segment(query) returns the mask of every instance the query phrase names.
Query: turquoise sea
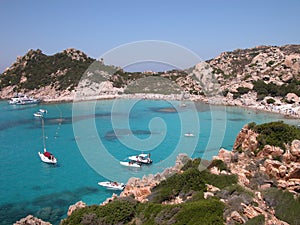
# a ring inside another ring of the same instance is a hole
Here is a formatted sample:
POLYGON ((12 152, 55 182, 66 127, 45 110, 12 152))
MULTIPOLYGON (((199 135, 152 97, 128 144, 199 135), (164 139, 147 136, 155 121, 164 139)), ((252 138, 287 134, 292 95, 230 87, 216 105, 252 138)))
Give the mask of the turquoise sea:
MULTIPOLYGON (((165 168, 174 165, 177 154, 183 152, 192 157, 201 157, 209 159, 218 152, 219 147, 231 149, 238 133, 245 124, 252 121, 259 123, 281 120, 285 120, 281 115, 266 113, 235 107, 210 106, 202 103, 185 102, 184 108, 179 101, 145 100, 104 100, 95 102, 68 103, 19 106, 8 105, 6 101, 0 101, 0 169, 1 173, 0 182, 0 224, 10 224, 30 214, 55 224, 65 217, 69 206, 81 200, 89 204, 99 204, 114 193, 98 186, 97 181, 114 180, 125 182, 131 177, 141 177, 147 174, 161 172, 165 168), (33 113, 41 108, 49 110, 44 119, 45 140, 47 149, 57 157, 59 163, 54 166, 40 162, 37 152, 43 150, 41 119, 33 117, 33 113), (141 152, 150 153, 154 163, 149 166, 144 166, 140 169, 131 169, 121 166, 118 161, 126 160, 129 155, 136 155, 141 152), (193 133, 195 137, 185 137, 184 133, 193 133)), ((297 124, 297 120, 287 120, 288 123, 297 124)))

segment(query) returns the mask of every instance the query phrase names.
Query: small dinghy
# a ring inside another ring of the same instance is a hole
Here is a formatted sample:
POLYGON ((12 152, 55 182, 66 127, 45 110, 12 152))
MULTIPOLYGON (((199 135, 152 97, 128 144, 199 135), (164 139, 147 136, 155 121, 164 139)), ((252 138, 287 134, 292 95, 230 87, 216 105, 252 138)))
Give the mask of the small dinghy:
POLYGON ((34 115, 34 117, 39 117, 39 118, 44 116, 42 112, 36 112, 32 115, 34 115))
POLYGON ((140 168, 141 166, 141 164, 133 161, 126 162, 122 162, 121 160, 120 164, 124 166, 131 167, 140 168))
POLYGON ((106 188, 106 189, 111 190, 118 190, 122 191, 125 187, 125 184, 123 183, 109 181, 105 181, 103 182, 98 182, 98 186, 99 185, 106 188))
POLYGON ((187 137, 194 137, 194 134, 192 133, 185 133, 184 136, 187 137))
POLYGON ((142 153, 144 154, 140 154, 135 156, 131 156, 128 158, 132 161, 139 163, 147 164, 151 164, 152 162, 152 160, 150 158, 150 153, 146 154, 142 153))
POLYGON ((44 114, 47 114, 47 110, 45 109, 39 109, 39 111, 38 111, 33 114, 35 118, 36 117, 44 117, 44 114))
POLYGON ((39 109, 39 113, 40 112, 44 114, 48 113, 47 112, 47 110, 45 109, 39 109))

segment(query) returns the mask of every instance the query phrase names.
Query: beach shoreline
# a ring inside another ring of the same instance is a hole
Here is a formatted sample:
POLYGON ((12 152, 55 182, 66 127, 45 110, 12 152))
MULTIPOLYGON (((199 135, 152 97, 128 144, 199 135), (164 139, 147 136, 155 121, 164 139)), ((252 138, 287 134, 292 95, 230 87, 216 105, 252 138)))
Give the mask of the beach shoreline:
MULTIPOLYGON (((263 101, 257 101, 254 99, 247 99, 249 103, 245 104, 246 100, 244 99, 235 99, 235 100, 220 96, 208 98, 202 95, 192 95, 188 98, 183 99, 181 94, 177 94, 165 95, 161 94, 139 93, 134 94, 111 94, 92 96, 77 96, 74 94, 56 97, 48 97, 38 96, 42 104, 68 103, 72 103, 90 101, 106 100, 121 99, 130 99, 153 100, 159 100, 189 102, 198 102, 217 106, 236 107, 240 107, 246 109, 254 110, 258 113, 265 112, 275 114, 279 114, 284 116, 288 119, 293 119, 300 118, 300 105, 292 104, 287 104, 289 103, 279 105, 267 104, 263 101)), ((10 100, 7 98, 2 98, 1 101, 10 100)))
POLYGON ((239 99, 233 100, 226 97, 216 97, 208 98, 202 95, 192 95, 188 98, 182 99, 182 94, 173 94, 169 95, 157 94, 141 93, 136 94, 119 94, 109 95, 87 96, 79 97, 73 96, 69 96, 56 98, 46 99, 48 100, 43 99, 41 103, 53 103, 76 102, 91 101, 102 100, 125 99, 131 99, 154 100, 159 100, 189 102, 198 102, 216 106, 221 105, 219 106, 238 107, 254 110, 258 112, 256 113, 265 112, 279 114, 291 119, 300 118, 300 105, 292 104, 282 104, 278 106, 271 104, 267 104, 263 101, 257 101, 254 99, 248 99, 249 104, 245 104, 245 99, 239 99))

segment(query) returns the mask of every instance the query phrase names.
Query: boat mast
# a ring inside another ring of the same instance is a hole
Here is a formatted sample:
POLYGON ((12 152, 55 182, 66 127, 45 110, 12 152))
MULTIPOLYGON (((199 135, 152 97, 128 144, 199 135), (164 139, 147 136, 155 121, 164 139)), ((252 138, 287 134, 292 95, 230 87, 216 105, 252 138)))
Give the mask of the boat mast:
POLYGON ((44 118, 43 117, 41 118, 42 122, 42 127, 43 141, 44 152, 46 152, 46 148, 45 139, 44 126, 44 118))

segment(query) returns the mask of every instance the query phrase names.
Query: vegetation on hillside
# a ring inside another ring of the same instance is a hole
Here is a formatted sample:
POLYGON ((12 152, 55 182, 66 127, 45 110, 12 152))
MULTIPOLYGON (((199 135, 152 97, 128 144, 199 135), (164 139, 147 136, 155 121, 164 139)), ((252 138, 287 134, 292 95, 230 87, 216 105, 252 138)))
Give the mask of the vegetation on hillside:
MULTIPOLYGON (((223 213, 225 205, 215 197, 204 200, 203 192, 206 191, 206 184, 211 184, 220 188, 225 188, 237 184, 237 177, 234 175, 223 175, 219 176, 209 173, 208 170, 201 171, 197 170, 201 159, 195 159, 188 162, 185 166, 183 174, 176 174, 168 178, 153 189, 152 193, 149 197, 149 202, 145 203, 139 203, 130 197, 117 199, 103 206, 91 206, 81 209, 76 210, 73 214, 63 221, 61 225, 74 224, 162 224, 212 224, 224 224, 223 213), (164 201, 173 199, 178 196, 185 200, 185 203, 172 205, 168 205, 160 204, 164 201)), ((221 162, 216 162, 215 165, 221 165, 221 162)))
MULTIPOLYGON (((238 87, 235 91, 231 91, 234 99, 239 98, 250 91, 257 91, 257 100, 261 100, 267 96, 275 97, 276 96, 285 97, 287 93, 294 93, 300 97, 300 86, 299 75, 297 71, 298 56, 288 63, 279 60, 277 51, 281 51, 283 56, 300 52, 299 45, 288 45, 283 47, 269 46, 259 46, 254 48, 244 49, 238 49, 231 52, 225 52, 214 59, 206 61, 211 67, 214 75, 220 84, 225 86, 222 90, 224 96, 227 95, 229 87, 237 82, 244 81, 249 84, 248 87, 254 85, 252 90, 246 87, 238 87), (258 78, 251 80, 252 74, 257 74, 258 78), (285 78, 286 71, 293 76, 285 78), (268 55, 268 58, 263 57, 264 54, 268 55), (254 58, 258 56, 257 60, 254 58)), ((18 58, 16 62, 6 71, 0 77, 0 90, 11 85, 15 92, 22 91, 33 90, 48 86, 53 88, 58 91, 73 90, 78 84, 84 73, 95 61, 104 66, 103 60, 99 61, 93 59, 76 49, 69 49, 62 52, 49 56, 42 53, 41 50, 30 50, 25 56, 18 58)), ((193 67, 186 70, 182 70, 176 69, 164 72, 127 72, 120 68, 112 66, 108 66, 103 71, 110 76, 103 76, 102 69, 96 68, 95 72, 90 78, 97 81, 111 81, 113 86, 117 88, 124 88, 125 93, 148 93, 171 94, 177 94, 183 91, 195 95, 204 95, 202 88, 208 86, 203 83, 192 74, 193 67)), ((273 103, 270 100, 268 104, 273 103)))
POLYGON ((89 66, 95 60, 86 56, 83 60, 74 60, 64 52, 58 53, 54 55, 50 56, 45 55, 39 50, 35 51, 31 50, 21 59, 19 63, 15 63, 12 68, 1 75, 0 84, 0 89, 9 86, 15 86, 15 90, 16 92, 22 89, 28 90, 32 90, 51 85, 51 86, 56 88, 56 90, 64 90, 68 88, 70 90, 74 89, 77 85, 80 79, 89 66), (23 77, 24 81, 21 80, 23 77))
POLYGON ((253 123, 248 124, 249 129, 251 129, 258 133, 259 135, 257 138, 259 144, 259 148, 261 149, 266 145, 277 146, 285 150, 285 144, 290 144, 293 140, 298 139, 300 139, 300 129, 294 126, 286 124, 282 121, 277 121, 279 122, 273 122, 257 125, 253 123))
POLYGON ((275 216, 282 220, 287 222, 291 225, 299 225, 300 223, 300 197, 295 198, 293 194, 289 192, 274 188, 270 188, 265 191, 264 196, 266 203, 269 207, 273 207, 275 210, 275 216))
POLYGON ((299 96, 300 96, 300 81, 294 79, 287 83, 280 86, 279 86, 271 82, 272 83, 265 83, 263 80, 253 81, 253 90, 257 92, 258 100, 262 100, 267 96, 277 97, 276 96, 284 97, 289 93, 294 93, 299 96))

